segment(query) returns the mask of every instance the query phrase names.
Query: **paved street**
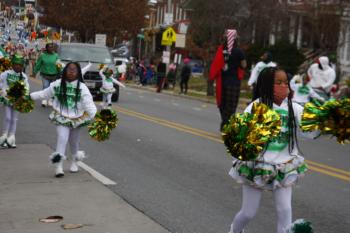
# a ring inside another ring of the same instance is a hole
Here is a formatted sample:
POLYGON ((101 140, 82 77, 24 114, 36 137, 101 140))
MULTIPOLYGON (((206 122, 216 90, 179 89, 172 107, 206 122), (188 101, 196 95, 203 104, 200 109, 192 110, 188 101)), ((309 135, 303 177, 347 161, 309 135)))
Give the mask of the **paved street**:
MULTIPOLYGON (((119 113, 120 123, 109 141, 102 143, 95 142, 89 138, 86 129, 81 136, 81 147, 88 152, 89 157, 86 163, 107 177, 115 181, 117 185, 109 187, 111 190, 151 218, 172 232, 195 233, 210 233, 227 232, 234 215, 239 209, 241 200, 240 187, 227 174, 231 165, 231 159, 226 153, 218 132, 220 118, 216 106, 197 101, 130 88, 121 92, 120 101, 115 106, 119 113)), ((294 190, 293 206, 294 218, 305 218, 313 222, 316 233, 346 232, 350 227, 350 184, 350 145, 338 145, 333 139, 323 138, 314 141, 300 141, 301 147, 312 169, 294 190)), ((47 120, 50 109, 44 109, 38 106, 33 113, 19 117, 17 144, 48 144, 52 149, 55 145, 55 127, 47 120)), ((271 193, 265 192, 260 210, 255 221, 250 224, 247 233, 256 233, 273 232, 275 228, 275 214, 271 193)), ((37 80, 31 84, 33 91, 39 87, 37 80)))

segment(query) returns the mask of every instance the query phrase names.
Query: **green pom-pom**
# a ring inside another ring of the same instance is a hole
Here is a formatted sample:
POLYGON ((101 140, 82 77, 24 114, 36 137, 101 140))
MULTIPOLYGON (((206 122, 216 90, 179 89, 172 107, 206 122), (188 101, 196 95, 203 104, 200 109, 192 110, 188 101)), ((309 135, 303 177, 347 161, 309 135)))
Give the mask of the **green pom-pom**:
POLYGON ((307 221, 303 219, 298 219, 288 228, 287 233, 314 233, 311 222, 307 221))
POLYGON ((88 126, 89 130, 89 135, 94 139, 98 141, 104 141, 108 139, 112 130, 116 127, 118 123, 118 119, 116 111, 109 109, 104 109, 97 113, 94 119, 94 122, 92 123, 88 126))

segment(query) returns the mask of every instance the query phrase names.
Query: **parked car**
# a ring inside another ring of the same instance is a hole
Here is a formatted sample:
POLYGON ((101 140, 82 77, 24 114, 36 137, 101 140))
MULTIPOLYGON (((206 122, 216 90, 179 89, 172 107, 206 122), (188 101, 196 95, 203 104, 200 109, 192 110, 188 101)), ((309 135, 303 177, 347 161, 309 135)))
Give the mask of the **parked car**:
MULTIPOLYGON (((115 70, 111 54, 106 46, 101 46, 93 44, 77 43, 63 43, 59 46, 58 53, 62 62, 66 63, 70 61, 75 61, 80 63, 81 67, 86 66, 90 61, 92 64, 92 66, 88 72, 84 76, 84 81, 94 98, 99 100, 102 99, 102 94, 100 91, 102 84, 102 79, 99 75, 99 68, 100 64, 106 64, 110 69, 115 70)), ((112 101, 114 102, 118 101, 119 97, 119 85, 114 85, 116 91, 112 97, 112 101)))
POLYGON ((191 68, 193 74, 202 74, 204 72, 204 68, 203 61, 194 59, 191 59, 189 63, 189 65, 191 68))

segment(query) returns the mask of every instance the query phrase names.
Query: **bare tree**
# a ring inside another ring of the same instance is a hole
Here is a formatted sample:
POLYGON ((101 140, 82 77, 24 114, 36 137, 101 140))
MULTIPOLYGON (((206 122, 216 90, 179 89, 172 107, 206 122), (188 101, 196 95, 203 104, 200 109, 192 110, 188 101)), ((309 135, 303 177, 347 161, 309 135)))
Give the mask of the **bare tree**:
POLYGON ((83 41, 87 41, 94 38, 95 33, 105 33, 112 37, 116 36, 120 37, 123 35, 128 34, 131 36, 135 35, 144 24, 144 16, 147 9, 147 0, 135 0, 131 1, 127 0, 77 0, 73 1, 69 0, 55 0, 49 1, 43 0, 39 0, 39 4, 44 8, 44 15, 41 20, 45 24, 52 26, 61 27, 69 30, 78 31, 83 41))

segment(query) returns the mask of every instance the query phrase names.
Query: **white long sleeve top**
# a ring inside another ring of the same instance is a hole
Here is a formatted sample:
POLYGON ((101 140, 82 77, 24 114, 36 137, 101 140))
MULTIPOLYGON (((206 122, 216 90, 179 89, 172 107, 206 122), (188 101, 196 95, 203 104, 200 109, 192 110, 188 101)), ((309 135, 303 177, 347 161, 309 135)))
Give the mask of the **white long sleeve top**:
POLYGON ((33 100, 54 98, 53 105, 53 109, 64 117, 71 119, 81 118, 87 112, 89 120, 93 119, 97 111, 97 109, 93 101, 93 98, 89 90, 85 84, 81 82, 79 87, 80 93, 77 98, 78 98, 77 104, 75 107, 75 100, 77 85, 78 81, 76 80, 72 82, 66 82, 67 88, 67 103, 65 104, 61 103, 58 98, 60 91, 61 79, 54 82, 47 88, 41 91, 31 93, 30 95, 33 100))
MULTIPOLYGON (((266 150, 263 155, 261 160, 268 163, 275 165, 285 163, 293 159, 295 155, 299 155, 299 151, 295 145, 293 149, 291 154, 289 151, 288 124, 288 99, 285 99, 280 106, 273 104, 273 110, 280 114, 282 123, 281 132, 277 139, 269 143, 266 150)), ((300 125, 302 115, 303 111, 303 107, 299 104, 293 103, 293 108, 297 125, 300 125)), ((319 133, 318 131, 307 133, 305 133, 298 129, 298 135, 309 138, 315 138, 319 133)), ((256 100, 247 107, 244 112, 251 113, 252 107, 254 102, 259 102, 259 100, 256 100)))
POLYGON ((99 72, 99 74, 102 79, 102 88, 107 89, 105 90, 110 90, 114 88, 113 85, 114 84, 116 84, 120 86, 125 88, 125 86, 120 82, 112 77, 106 77, 103 72, 104 72, 104 69, 101 69, 99 72))
POLYGON ((304 104, 310 101, 310 98, 318 99, 319 100, 324 101, 324 98, 323 98, 316 93, 308 84, 306 85, 301 84, 303 83, 296 83, 290 86, 293 89, 294 93, 293 97, 293 101, 302 104, 304 104))
POLYGON ((257 63, 251 72, 251 73, 250 77, 248 81, 248 85, 251 86, 255 83, 256 83, 259 75, 262 70, 267 67, 275 67, 277 66, 276 63, 272 62, 266 63, 262 61, 261 61, 257 63))

